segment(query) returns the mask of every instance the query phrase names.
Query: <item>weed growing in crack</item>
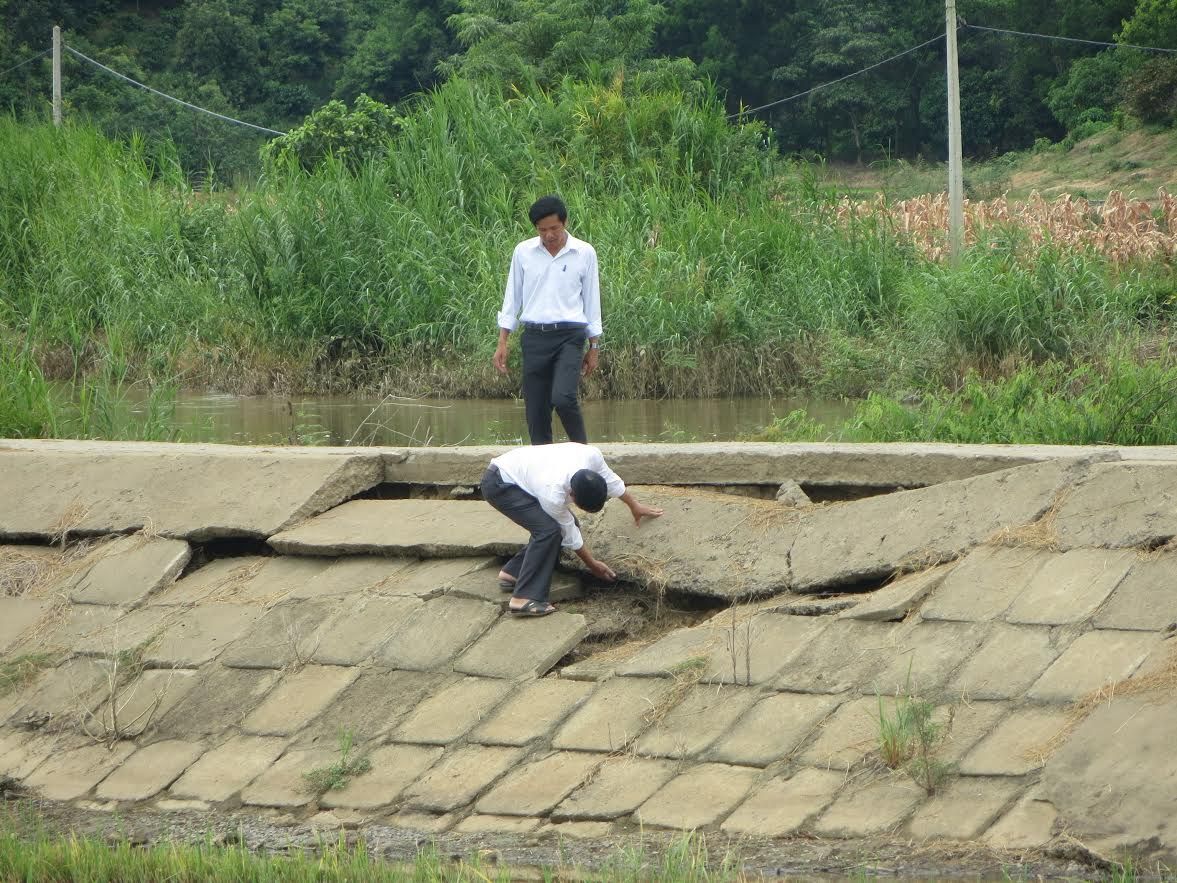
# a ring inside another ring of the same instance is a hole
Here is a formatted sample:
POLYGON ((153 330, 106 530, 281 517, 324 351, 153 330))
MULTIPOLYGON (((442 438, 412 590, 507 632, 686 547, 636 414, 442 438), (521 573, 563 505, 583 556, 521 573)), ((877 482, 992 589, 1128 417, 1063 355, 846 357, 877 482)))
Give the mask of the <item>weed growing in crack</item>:
POLYGON ((884 764, 891 769, 904 768, 916 783, 930 795, 934 794, 952 772, 952 766, 936 757, 935 752, 951 727, 954 711, 950 710, 947 721, 941 722, 934 719, 936 708, 934 704, 913 694, 910 685, 910 667, 904 688, 896 697, 893 711, 888 713, 882 695, 878 696, 879 709, 878 734, 879 750, 884 764))
POLYGON ((331 790, 342 790, 353 777, 364 774, 371 769, 371 760, 366 756, 352 757, 354 745, 354 732, 348 728, 340 732, 338 747, 339 751, 339 760, 328 766, 315 768, 303 774, 303 778, 308 790, 320 795, 331 790))

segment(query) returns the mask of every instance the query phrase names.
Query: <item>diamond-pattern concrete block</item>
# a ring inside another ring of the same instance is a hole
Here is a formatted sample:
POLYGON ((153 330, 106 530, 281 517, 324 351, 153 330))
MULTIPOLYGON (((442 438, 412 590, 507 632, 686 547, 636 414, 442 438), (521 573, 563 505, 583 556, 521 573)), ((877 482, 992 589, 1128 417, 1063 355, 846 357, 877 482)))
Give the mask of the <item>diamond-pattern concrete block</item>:
POLYGON ((231 669, 215 665, 202 671, 201 676, 193 688, 173 709, 158 716, 158 729, 163 735, 180 738, 196 735, 215 735, 238 725, 242 718, 262 701, 280 677, 279 671, 231 669))
POLYGON ((377 655, 377 660, 388 667, 410 670, 428 670, 450 668, 455 657, 465 649, 499 618, 501 612, 497 606, 478 600, 444 596, 432 599, 414 609, 377 655))
POLYGON ((894 830, 905 820, 924 798, 925 794, 905 773, 896 773, 863 787, 847 789, 819 818, 813 827, 820 836, 846 838, 864 837, 894 830))
POLYGON ((350 667, 308 666, 298 672, 285 676, 271 693, 243 722, 242 727, 247 732, 259 735, 287 735, 295 733, 325 709, 358 675, 358 671, 350 667))
POLYGON ((248 736, 237 736, 201 756, 170 788, 170 793, 176 797, 215 802, 224 801, 245 787, 273 764, 286 748, 286 740, 281 738, 263 738, 248 736))
POLYGON ((933 596, 921 607, 921 616, 928 620, 983 621, 1000 617, 1049 558, 1049 553, 1037 549, 1018 547, 981 546, 969 553, 945 579, 933 596))
POLYGON ((1059 655, 1061 648, 1055 644, 1066 644, 1061 638, 1051 635, 1050 629, 1038 627, 1023 627, 995 624, 988 637, 975 654, 957 673, 946 691, 953 695, 963 695, 973 699, 1004 699, 1020 697, 1059 655))
POLYGON ((804 693, 835 694, 857 689, 871 680, 883 666, 894 658, 909 627, 903 624, 851 621, 834 621, 783 668, 774 683, 775 689, 804 693))
POLYGON ((467 677, 420 703, 414 711, 395 732, 395 740, 403 742, 446 745, 462 737, 481 720, 487 717, 494 708, 511 691, 512 685, 508 682, 497 679, 467 677))
POLYGON ((1068 702, 1080 699, 1088 694, 1131 676, 1159 643, 1161 639, 1153 632, 1097 630, 1085 634, 1076 639, 1031 688, 1026 696, 1033 700, 1051 702, 1068 702))
POLYGON ((973 653, 986 637, 989 629, 989 625, 955 622, 921 622, 909 631, 893 659, 864 691, 889 695, 912 694, 926 697, 935 693, 973 653))
POLYGON ((218 660, 225 666, 242 668, 267 668, 278 669, 308 661, 319 649, 321 632, 328 618, 337 608, 336 602, 320 600, 316 601, 291 601, 277 605, 266 612, 245 635, 226 648, 218 660))
POLYGON ((946 764, 957 764, 972 747, 994 730, 998 722, 1007 715, 1013 704, 999 701, 973 701, 969 700, 938 707, 935 713, 935 721, 942 725, 941 738, 936 747, 936 758, 946 764))
POLYGON ((546 737, 577 707, 582 703, 593 690, 593 684, 586 682, 546 678, 525 685, 496 712, 473 731, 470 737, 472 741, 488 744, 509 745, 524 745, 533 740, 546 737))
POLYGON ((759 770, 720 764, 705 763, 696 765, 673 779, 638 808, 636 818, 644 825, 667 828, 696 829, 717 823, 744 799, 760 774, 759 770))
MULTIPOLYGON (((172 621, 168 608, 147 607, 132 611, 87 634, 80 634, 73 644, 73 650, 80 654, 110 657, 123 653, 153 647, 158 641, 159 637, 172 621)), ((71 618, 84 619, 84 614, 78 616, 78 611, 87 609, 88 605, 72 605, 71 618)), ((113 608, 91 607, 89 609, 106 611, 113 608)), ((100 618, 105 619, 105 613, 100 618)))
POLYGON ((241 799, 244 804, 249 805, 285 808, 293 808, 306 805, 316 796, 304 777, 308 773, 330 765, 338 760, 338 749, 290 750, 241 792, 241 799))
POLYGON ((975 840, 1019 794, 1023 787, 1020 783, 1003 778, 987 779, 964 777, 949 782, 918 810, 908 826, 911 836, 922 839, 942 839, 975 840))
POLYGON ((455 833, 468 834, 524 834, 532 832, 538 829, 543 822, 537 818, 500 816, 479 814, 475 813, 465 818, 454 827, 455 833))
POLYGON ((1177 621, 1177 592, 1173 592, 1174 576, 1177 572, 1177 553, 1165 552, 1149 558, 1136 560, 1109 600, 1095 616, 1094 623, 1097 628, 1127 630, 1160 630, 1177 621))
POLYGON ((584 782, 605 759, 607 755, 576 752, 556 752, 526 764, 511 772, 475 803, 476 812, 512 816, 538 816, 547 814, 576 788, 584 782))
POLYGON ((71 727, 83 718, 101 702, 109 697, 109 668, 106 663, 86 659, 74 658, 43 674, 32 691, 27 694, 23 703, 9 718, 15 722, 20 722, 30 718, 40 719, 47 715, 60 723, 64 722, 71 727))
POLYGON ((264 563, 247 579, 231 585, 226 592, 214 595, 214 599, 234 603, 269 606, 292 598, 303 586, 321 576, 333 563, 327 559, 284 556, 264 558, 264 563))
MULTIPOLYGON (((853 766, 878 748, 878 737, 880 706, 879 698, 871 696, 849 701, 839 707, 820 729, 816 739, 800 753, 797 759, 807 765, 832 769, 845 770, 853 766)), ((893 713, 893 700, 884 696, 883 706, 888 714, 893 713)))
POLYGON ((567 750, 598 751, 615 751, 627 746, 651 724, 668 700, 673 699, 674 685, 666 679, 640 678, 615 678, 600 685, 594 693, 557 732, 552 742, 552 748, 567 750))
POLYGON ((321 747, 335 745, 342 731, 350 731, 358 745, 385 735, 395 727, 423 701, 457 680, 458 676, 437 672, 417 672, 371 669, 362 671, 357 679, 329 706, 325 712, 299 734, 298 747, 321 747))
POLYGON ((191 549, 186 541, 136 535, 116 541, 98 561, 76 580, 70 594, 73 602, 108 605, 134 605, 175 580, 191 557, 191 549))
POLYGON ((126 612, 123 608, 89 605, 70 604, 59 616, 54 616, 51 625, 37 642, 40 648, 68 649, 78 653, 97 654, 118 652, 110 648, 121 642, 115 638, 119 633, 115 626, 126 612))
POLYGON ((1137 548, 1158 546, 1177 534, 1177 523, 1173 503, 1177 473, 1169 462, 1109 462, 1096 464, 1074 486, 1059 507, 1055 522, 1060 541, 1064 548, 1085 547, 1137 548))
POLYGON ((312 598, 335 597, 364 592, 379 592, 384 584, 401 576, 405 570, 414 565, 413 559, 391 558, 380 556, 350 556, 333 561, 326 569, 309 580, 291 587, 289 598, 312 598))
POLYGON ((754 766, 765 766, 784 757, 796 748, 818 724, 833 712, 843 700, 833 696, 787 693, 774 693, 760 700, 746 715, 742 717, 731 731, 717 741, 708 754, 709 759, 727 763, 754 766))
POLYGON ((363 662, 378 650, 391 635, 396 632, 423 602, 414 597, 361 597, 349 601, 346 606, 324 626, 317 640, 317 647, 313 653, 313 660, 322 664, 353 665, 363 662))
POLYGON ((669 757, 681 759, 697 757, 731 728, 734 723, 758 698, 758 692, 753 688, 717 684, 695 686, 640 739, 636 746, 637 753, 644 756, 669 757))
POLYGON ((149 730, 197 685, 199 673, 191 670, 146 670, 124 687, 120 688, 114 703, 104 702, 94 711, 100 732, 117 733, 126 738, 138 737, 149 730))
POLYGON ((1050 802, 1038 798, 1034 791, 1024 797, 986 832, 983 839, 985 843, 996 849, 1035 849, 1043 846, 1052 839, 1058 812, 1050 802))
POLYGON ((846 781, 845 775, 834 770, 807 768, 801 769, 790 777, 773 779, 758 789, 720 826, 725 833, 761 837, 780 837, 795 833, 805 822, 828 806, 846 781))
POLYGON ((136 750, 133 743, 121 741, 111 746, 104 744, 92 744, 53 753, 25 779, 24 785, 45 798, 60 801, 73 800, 81 797, 119 766, 136 750))
POLYGON ((390 596, 403 595, 430 598, 443 594, 468 575, 492 567, 497 571, 499 564, 497 559, 483 556, 446 559, 438 559, 418 561, 389 577, 373 589, 377 593, 390 596))
POLYGON ((61 748, 56 735, 41 735, 32 733, 24 729, 6 728, 0 731, 0 775, 22 780, 30 774, 52 753, 59 752, 61 748))
POLYGON ((1006 612, 1008 622, 1042 625, 1062 625, 1084 621, 1104 602, 1128 572, 1136 557, 1134 552, 1093 549, 1076 549, 1060 554, 1051 554, 1031 579, 1027 587, 1014 601, 1006 612))
POLYGON ((24 631, 40 619, 50 608, 50 602, 42 599, 0 596, 0 654, 8 651, 18 640, 24 631))
POLYGON ((454 667, 456 671, 478 676, 502 678, 538 677, 544 674, 579 643, 588 631, 586 621, 583 615, 557 612, 543 618, 542 628, 538 628, 535 621, 507 616, 500 619, 459 658, 454 667))
POLYGON ((468 746, 445 754, 440 761, 436 764, 405 792, 405 806, 411 809, 445 813, 458 809, 470 803, 484 790, 508 770, 514 767, 524 754, 524 749, 478 746, 468 746))
POLYGON ((166 788, 204 753, 204 745, 176 739, 154 743, 138 751, 100 783, 96 791, 96 798, 104 800, 137 801, 149 799, 166 788))
POLYGON ((263 613, 262 609, 233 604, 203 604, 171 620, 159 639, 148 648, 144 658, 150 665, 161 666, 198 667, 217 656, 221 651, 240 637, 263 613))
POLYGON ((369 757, 371 765, 370 771, 351 780, 343 789, 328 792, 319 800, 322 806, 358 809, 371 809, 392 803, 408 785, 412 784, 421 774, 436 762, 443 752, 443 748, 393 744, 377 748, 369 757))
POLYGON ((150 598, 149 605, 180 606, 190 606, 200 603, 209 603, 218 599, 232 596, 240 586, 252 579, 270 559, 260 556, 235 556, 215 559, 184 575, 176 582, 150 598))
POLYGON ((865 596, 858 604, 839 614, 838 618, 877 621, 901 621, 942 583, 954 565, 942 565, 918 572, 904 575, 893 582, 865 596))
POLYGON ((968 753, 960 765, 960 772, 965 775, 982 776, 1021 776, 1043 766, 1053 740, 1065 732, 1069 722, 1068 711, 1039 708, 1027 708, 1010 713, 994 730, 968 753))
POLYGON ((630 814, 648 799, 676 774, 679 765, 671 761, 640 758, 629 755, 612 756, 605 760, 590 781, 575 791, 552 812, 552 819, 565 819, 609 820, 630 814))

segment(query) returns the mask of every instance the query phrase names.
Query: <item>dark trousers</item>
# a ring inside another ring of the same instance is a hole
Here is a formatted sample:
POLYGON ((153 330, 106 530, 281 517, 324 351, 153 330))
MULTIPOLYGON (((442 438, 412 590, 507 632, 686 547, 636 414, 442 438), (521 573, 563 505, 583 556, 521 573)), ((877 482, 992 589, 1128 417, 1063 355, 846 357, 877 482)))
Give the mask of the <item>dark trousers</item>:
POLYGON ((525 329, 521 339, 523 374, 523 391, 529 437, 533 446, 552 443, 552 411, 554 407, 571 442, 587 443, 587 434, 577 395, 587 332, 583 326, 569 329, 553 330, 525 329))
POLYGON ((491 466, 483 476, 481 486, 483 498, 494 508, 530 533, 529 543, 504 566, 503 570, 516 579, 513 596, 542 602, 548 599, 551 581, 562 543, 562 532, 558 523, 542 509, 537 499, 517 486, 504 482, 496 466, 491 466))

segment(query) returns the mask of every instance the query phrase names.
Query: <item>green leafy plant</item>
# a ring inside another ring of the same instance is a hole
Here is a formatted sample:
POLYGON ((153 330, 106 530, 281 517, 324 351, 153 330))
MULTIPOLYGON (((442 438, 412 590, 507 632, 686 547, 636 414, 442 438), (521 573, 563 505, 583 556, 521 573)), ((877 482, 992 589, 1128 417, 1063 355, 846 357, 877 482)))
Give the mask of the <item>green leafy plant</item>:
POLYGON ((878 731, 879 752, 885 765, 892 769, 904 769, 931 796, 951 773, 952 766, 935 757, 935 751, 952 724, 952 711, 946 722, 935 721, 936 706, 932 703, 912 694, 909 668, 908 677, 903 689, 895 698, 893 709, 888 713, 883 697, 879 694, 878 731))
POLYGON ((340 733, 338 744, 339 758, 329 766, 319 767, 304 773, 303 778, 308 789, 317 794, 322 794, 331 790, 342 790, 352 778, 367 772, 371 769, 371 760, 366 756, 353 756, 354 740, 354 731, 344 728, 340 733))
POLYGON ((383 157, 387 152, 390 140, 399 127, 399 116, 392 108, 361 93, 353 101, 351 109, 341 100, 332 100, 310 114, 300 126, 262 146, 262 158, 269 163, 294 162, 309 172, 333 157, 351 171, 356 171, 366 162, 383 157))

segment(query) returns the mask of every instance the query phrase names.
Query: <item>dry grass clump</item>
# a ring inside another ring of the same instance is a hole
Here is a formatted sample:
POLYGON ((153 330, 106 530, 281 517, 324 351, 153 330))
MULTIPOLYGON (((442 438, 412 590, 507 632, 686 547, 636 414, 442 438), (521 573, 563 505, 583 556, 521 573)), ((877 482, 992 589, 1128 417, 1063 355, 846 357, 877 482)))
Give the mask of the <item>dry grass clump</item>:
MULTIPOLYGON (((1087 199, 1063 195, 1049 202, 1035 191, 1027 200, 1012 200, 1005 196, 992 200, 975 202, 964 200, 966 244, 973 245, 983 240, 987 232, 1012 226, 1026 233, 1031 250, 1049 243, 1071 248, 1097 251, 1119 265, 1133 261, 1171 260, 1177 256, 1177 198, 1159 187, 1156 199, 1156 213, 1150 202, 1126 198, 1121 191, 1112 191, 1100 207, 1093 206, 1087 199)), ((947 193, 925 195, 888 204, 881 194, 869 203, 844 198, 837 207, 838 220, 846 224, 853 218, 882 218, 934 261, 946 257, 949 207, 947 193)))
POLYGON ((998 546, 1027 548, 1055 552, 1059 551, 1061 546, 1056 523, 1058 514, 1067 494, 1067 490, 1059 494, 1040 518, 1027 524, 1015 526, 1006 526, 1000 529, 988 539, 987 543, 998 546))

